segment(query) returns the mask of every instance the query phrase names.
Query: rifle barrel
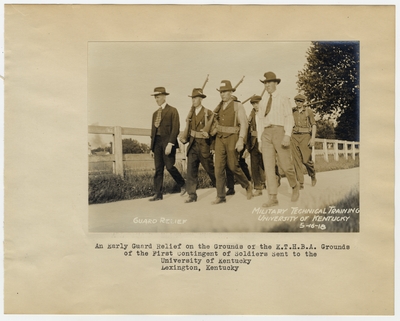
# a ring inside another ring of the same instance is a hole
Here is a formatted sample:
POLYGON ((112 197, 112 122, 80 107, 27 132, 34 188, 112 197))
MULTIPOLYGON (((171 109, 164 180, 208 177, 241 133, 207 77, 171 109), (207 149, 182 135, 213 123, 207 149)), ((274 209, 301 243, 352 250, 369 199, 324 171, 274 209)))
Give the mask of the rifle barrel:
POLYGON ((209 74, 207 74, 207 77, 202 87, 202 89, 203 91, 208 81, 209 74))

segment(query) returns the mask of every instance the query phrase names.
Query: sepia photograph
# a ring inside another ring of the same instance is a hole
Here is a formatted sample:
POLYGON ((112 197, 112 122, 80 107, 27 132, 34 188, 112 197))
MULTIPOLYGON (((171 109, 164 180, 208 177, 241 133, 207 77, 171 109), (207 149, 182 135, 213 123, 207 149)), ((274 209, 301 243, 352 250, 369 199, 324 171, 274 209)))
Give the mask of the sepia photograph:
POLYGON ((394 315, 394 225, 395 6, 309 5, 53 5, 7 4, 4 8, 4 154, 4 310, 6 315, 67 316, 120 317, 204 318, 210 316, 242 317, 377 316, 394 315))
POLYGON ((359 136, 360 68, 359 41, 311 41, 307 42, 88 42, 88 108, 89 232, 359 232, 359 178, 360 144, 359 136))

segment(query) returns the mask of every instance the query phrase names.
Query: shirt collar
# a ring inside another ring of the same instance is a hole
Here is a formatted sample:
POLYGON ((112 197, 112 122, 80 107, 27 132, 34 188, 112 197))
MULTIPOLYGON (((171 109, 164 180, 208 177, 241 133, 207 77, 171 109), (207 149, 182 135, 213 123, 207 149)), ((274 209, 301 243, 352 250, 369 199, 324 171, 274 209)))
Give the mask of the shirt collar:
POLYGON ((164 109, 167 104, 165 101, 160 107, 163 109, 164 109))
POLYGON ((272 97, 275 98, 278 94, 278 89, 277 89, 272 93, 272 97))
POLYGON ((195 108, 196 115, 198 115, 198 114, 201 110, 203 106, 201 104, 200 106, 196 107, 195 108))
POLYGON ((224 107, 225 106, 227 106, 234 100, 232 98, 230 99, 226 102, 223 102, 224 107))
POLYGON ((297 108, 297 110, 300 114, 301 113, 305 111, 305 107, 304 106, 300 108, 297 108))

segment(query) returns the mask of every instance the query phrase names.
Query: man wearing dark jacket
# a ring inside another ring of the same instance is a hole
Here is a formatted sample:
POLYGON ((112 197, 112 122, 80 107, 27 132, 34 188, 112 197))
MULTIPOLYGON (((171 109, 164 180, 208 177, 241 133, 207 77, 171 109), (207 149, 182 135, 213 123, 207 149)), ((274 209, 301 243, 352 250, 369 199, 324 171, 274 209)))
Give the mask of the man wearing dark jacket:
MULTIPOLYGON (((199 166, 201 164, 209 176, 213 186, 216 186, 216 180, 214 170, 213 157, 211 153, 211 147, 213 138, 210 138, 207 132, 203 131, 203 129, 211 120, 213 112, 202 106, 202 102, 203 98, 206 98, 201 88, 194 88, 190 97, 192 98, 192 106, 188 116, 188 128, 189 144, 187 150, 188 161, 187 166, 187 180, 186 189, 189 196, 185 203, 197 202, 197 196, 196 192, 199 166)), ((186 137, 184 137, 184 141, 186 141, 186 137)))
POLYGON ((185 194, 185 181, 175 166, 175 161, 176 149, 179 145, 177 139, 180 127, 178 110, 166 103, 166 96, 170 94, 166 92, 165 87, 155 87, 153 95, 159 108, 154 114, 153 113, 151 131, 151 150, 150 154, 154 157, 155 166, 154 185, 154 189, 155 195, 148 200, 152 201, 163 200, 163 195, 162 190, 163 186, 164 166, 181 189, 181 195, 185 194))

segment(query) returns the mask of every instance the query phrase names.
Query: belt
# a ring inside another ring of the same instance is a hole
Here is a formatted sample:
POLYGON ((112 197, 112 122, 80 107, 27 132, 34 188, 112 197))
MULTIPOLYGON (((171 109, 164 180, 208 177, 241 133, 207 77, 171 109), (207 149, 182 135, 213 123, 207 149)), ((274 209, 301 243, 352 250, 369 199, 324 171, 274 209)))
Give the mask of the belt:
POLYGON ((231 127, 227 126, 217 125, 217 131, 220 133, 239 133, 240 129, 239 127, 231 127))
POLYGON ((276 128, 283 127, 285 126, 279 125, 270 125, 263 128, 276 128))
POLYGON ((293 132, 293 134, 299 135, 308 134, 312 134, 309 132, 293 132))
POLYGON ((310 134, 311 130, 311 128, 307 127, 300 127, 296 126, 296 128, 295 126, 293 132, 297 134, 310 134))
POLYGON ((204 139, 206 138, 205 135, 207 133, 203 132, 199 132, 192 130, 191 129, 190 136, 191 136, 195 138, 200 138, 204 139))
POLYGON ((257 131, 251 131, 251 136, 253 137, 257 137, 258 135, 257 131))

